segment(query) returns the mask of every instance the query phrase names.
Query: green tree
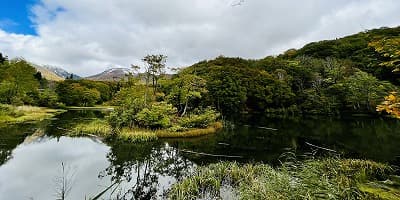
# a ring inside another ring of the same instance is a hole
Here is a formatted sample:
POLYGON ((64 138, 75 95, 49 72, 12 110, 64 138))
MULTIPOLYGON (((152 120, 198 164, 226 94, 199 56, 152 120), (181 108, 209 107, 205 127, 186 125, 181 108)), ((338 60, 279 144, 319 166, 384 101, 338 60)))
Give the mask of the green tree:
POLYGON ((2 64, 8 60, 6 56, 5 58, 1 52, 0 53, 0 64, 2 64))
POLYGON ((179 103, 179 107, 181 108, 180 113, 181 117, 185 115, 189 106, 190 102, 191 102, 196 99, 200 99, 202 96, 202 94, 207 93, 206 85, 206 81, 202 78, 198 76, 190 74, 181 74, 183 75, 177 77, 172 81, 173 85, 173 87, 170 92, 167 98, 171 99, 177 99, 179 103))
POLYGON ((72 106, 92 106, 97 103, 101 102, 101 93, 95 88, 90 88, 86 86, 84 82, 83 83, 79 81, 69 80, 65 80, 65 81, 58 83, 57 88, 56 86, 56 91, 59 97, 59 100, 67 105, 72 106))
POLYGON ((171 120, 171 119, 175 113, 176 114, 177 110, 172 105, 165 102, 157 102, 152 104, 149 108, 145 108, 138 113, 135 116, 140 126, 150 128, 167 128, 171 126, 172 125, 171 120))
POLYGON ((359 71, 345 81, 344 85, 347 90, 346 100, 347 104, 351 106, 355 110, 359 110, 374 111, 376 106, 380 103, 389 92, 395 90, 394 86, 387 82, 380 81, 376 78, 372 76, 367 73, 359 71))
POLYGON ((21 104, 25 103, 32 104, 34 101, 34 97, 37 96, 39 87, 39 81, 35 78, 36 70, 24 60, 18 59, 19 60, 6 61, 0 65, 0 83, 1 87, 0 92, 2 103, 13 104, 21 104))

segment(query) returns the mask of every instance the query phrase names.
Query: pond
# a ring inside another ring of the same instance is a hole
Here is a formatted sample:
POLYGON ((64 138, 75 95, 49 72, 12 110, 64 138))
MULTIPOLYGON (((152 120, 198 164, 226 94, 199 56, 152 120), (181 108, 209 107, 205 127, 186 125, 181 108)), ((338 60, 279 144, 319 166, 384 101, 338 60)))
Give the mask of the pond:
POLYGON ((198 138, 184 139, 165 139, 150 143, 135 144, 107 141, 94 137, 85 137, 73 138, 65 136, 65 132, 79 122, 104 117, 104 112, 87 111, 71 111, 62 114, 51 120, 35 123, 0 126, 0 199, 57 199, 64 191, 67 199, 89 199, 106 190, 102 199, 148 199, 153 198, 162 199, 171 185, 191 173, 197 166, 225 160, 234 160, 240 162, 263 162, 275 165, 286 159, 288 155, 301 159, 305 157, 332 156, 368 159, 400 165, 400 124, 397 120, 363 117, 323 118, 282 119, 263 117, 242 117, 238 122, 216 134, 198 138))

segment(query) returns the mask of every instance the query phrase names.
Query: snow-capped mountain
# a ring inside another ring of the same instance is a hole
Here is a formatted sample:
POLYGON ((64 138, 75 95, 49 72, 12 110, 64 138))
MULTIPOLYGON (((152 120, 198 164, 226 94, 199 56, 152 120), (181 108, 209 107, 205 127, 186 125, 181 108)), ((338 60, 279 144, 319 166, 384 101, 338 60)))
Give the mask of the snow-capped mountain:
POLYGON ((71 78, 75 80, 80 79, 81 79, 81 77, 75 74, 71 73, 70 73, 67 71, 59 67, 52 66, 48 65, 47 65, 43 66, 43 67, 51 71, 59 76, 64 78, 65 79, 69 79, 71 78))
POLYGON ((116 81, 121 80, 127 78, 127 75, 133 72, 128 68, 112 68, 105 70, 105 71, 95 75, 84 78, 86 79, 100 81, 116 81))

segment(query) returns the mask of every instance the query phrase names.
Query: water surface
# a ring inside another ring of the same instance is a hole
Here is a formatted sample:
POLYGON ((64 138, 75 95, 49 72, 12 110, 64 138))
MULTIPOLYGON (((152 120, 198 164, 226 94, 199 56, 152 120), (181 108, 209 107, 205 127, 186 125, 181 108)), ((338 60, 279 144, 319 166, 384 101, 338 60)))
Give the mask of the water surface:
POLYGON ((396 120, 362 117, 348 117, 340 119, 324 118, 284 119, 258 117, 243 118, 233 127, 228 128, 214 135, 189 139, 165 139, 150 143, 138 144, 104 141, 98 138, 86 137, 73 138, 64 136, 66 131, 77 123, 103 117, 104 113, 96 111, 71 111, 61 115, 56 119, 38 123, 0 126, 0 199, 56 199, 62 190, 62 178, 67 179, 65 186, 67 199, 83 199, 93 197, 111 185, 115 185, 102 196, 105 199, 144 199, 155 198, 162 199, 172 184, 190 174, 197 166, 225 160, 234 160, 240 162, 260 162, 276 164, 285 159, 284 154, 293 151, 301 160, 303 155, 311 156, 336 156, 369 159, 399 165, 400 155, 400 123, 396 120))

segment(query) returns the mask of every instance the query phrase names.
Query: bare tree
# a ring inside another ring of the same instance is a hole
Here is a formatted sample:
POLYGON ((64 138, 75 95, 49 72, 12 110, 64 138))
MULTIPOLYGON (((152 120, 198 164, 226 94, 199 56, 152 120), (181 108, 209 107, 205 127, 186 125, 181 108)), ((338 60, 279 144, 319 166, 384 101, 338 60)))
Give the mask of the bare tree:
POLYGON ((61 164, 62 168, 61 171, 61 175, 54 178, 55 189, 56 193, 56 199, 59 200, 65 200, 72 188, 72 184, 74 179, 75 174, 68 166, 67 168, 63 162, 61 164))

